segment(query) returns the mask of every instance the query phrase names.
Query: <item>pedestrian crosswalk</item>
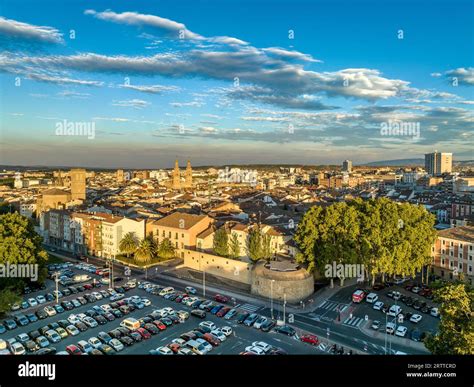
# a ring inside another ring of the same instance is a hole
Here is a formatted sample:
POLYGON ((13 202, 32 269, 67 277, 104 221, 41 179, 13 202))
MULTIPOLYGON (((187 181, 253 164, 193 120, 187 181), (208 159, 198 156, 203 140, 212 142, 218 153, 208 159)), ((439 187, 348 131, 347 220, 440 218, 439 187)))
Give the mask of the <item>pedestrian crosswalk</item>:
POLYGON ((348 317, 343 321, 343 325, 344 325, 357 328, 364 320, 364 318, 356 317, 348 317))
POLYGON ((262 307, 254 305, 247 303, 241 305, 240 305, 239 304, 238 308, 245 311, 250 313, 254 313, 262 307))
POLYGON ((327 300, 320 304, 317 309, 324 309, 328 311, 336 311, 339 309, 340 312, 342 313, 347 307, 347 305, 343 305, 336 302, 327 301, 327 300))

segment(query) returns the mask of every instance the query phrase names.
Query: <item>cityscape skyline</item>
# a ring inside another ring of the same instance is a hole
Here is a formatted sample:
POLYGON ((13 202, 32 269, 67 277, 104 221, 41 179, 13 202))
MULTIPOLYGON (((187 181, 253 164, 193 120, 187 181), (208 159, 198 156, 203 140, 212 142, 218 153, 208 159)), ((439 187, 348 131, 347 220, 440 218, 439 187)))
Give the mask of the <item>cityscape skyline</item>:
POLYGON ((453 153, 456 161, 473 159, 472 87, 474 80, 471 52, 473 44, 469 20, 473 5, 466 1, 457 1, 455 8, 438 1, 425 8, 422 3, 352 4, 345 1, 305 3, 308 11, 302 16, 298 5, 235 2, 220 10, 213 2, 178 5, 166 2, 157 7, 145 2, 74 2, 65 10, 59 2, 49 1, 23 10, 6 1, 0 19, 0 38, 6 49, 0 57, 0 80, 2 84, 1 165, 56 165, 104 168, 170 168, 175 158, 193 160, 193 165, 266 164, 338 164, 349 157, 355 165, 384 160, 419 158, 435 150, 453 153), (338 25, 332 25, 326 15, 339 14, 338 25), (342 4, 347 12, 339 12, 342 4))

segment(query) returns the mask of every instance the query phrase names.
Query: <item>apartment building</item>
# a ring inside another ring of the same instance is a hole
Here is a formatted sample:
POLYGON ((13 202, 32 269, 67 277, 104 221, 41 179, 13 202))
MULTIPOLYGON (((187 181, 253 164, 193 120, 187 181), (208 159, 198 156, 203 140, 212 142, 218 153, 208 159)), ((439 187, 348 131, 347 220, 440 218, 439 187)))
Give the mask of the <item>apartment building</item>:
POLYGON ((443 230, 438 232, 438 237, 432 249, 433 263, 432 272, 442 278, 452 280, 457 279, 462 272, 464 280, 471 284, 474 283, 474 226, 462 226, 443 230))
POLYGON ((213 219, 206 215, 197 215, 179 212, 175 212, 171 214, 155 221, 147 222, 146 227, 146 234, 148 235, 152 234, 155 239, 160 242, 167 237, 174 245, 177 253, 180 257, 184 257, 184 249, 196 250, 197 235, 207 229, 213 221, 213 219))
POLYGON ((101 214, 102 220, 102 256, 108 258, 114 257, 120 253, 119 245, 124 236, 128 233, 133 233, 139 241, 145 238, 145 219, 133 219, 105 214, 101 214))

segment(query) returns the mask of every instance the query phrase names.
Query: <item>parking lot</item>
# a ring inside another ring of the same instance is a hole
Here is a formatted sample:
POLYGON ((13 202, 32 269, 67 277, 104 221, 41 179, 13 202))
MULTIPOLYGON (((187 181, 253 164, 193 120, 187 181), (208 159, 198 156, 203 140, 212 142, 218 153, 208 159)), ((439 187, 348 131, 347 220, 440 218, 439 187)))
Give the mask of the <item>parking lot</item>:
MULTIPOLYGON (((365 326, 370 327, 375 320, 380 322, 379 332, 385 332, 385 328, 386 322, 394 321, 397 326, 404 326, 408 329, 405 337, 411 339, 413 330, 417 330, 422 334, 432 333, 436 332, 439 322, 439 317, 435 317, 430 314, 431 307, 438 307, 434 301, 406 289, 405 286, 414 284, 408 281, 399 285, 394 285, 375 290, 368 288, 366 292, 375 293, 378 297, 377 302, 383 302, 384 308, 389 308, 394 305, 399 305, 402 311, 403 320, 394 320, 394 316, 388 316, 381 310, 374 310, 375 302, 370 303, 365 299, 359 303, 352 302, 352 295, 358 287, 354 286, 343 288, 329 300, 338 304, 341 311, 341 323, 345 325, 352 326, 361 327, 365 326), (423 312, 420 308, 414 309, 415 301, 419 301, 418 305, 426 303, 426 308, 423 312), (421 320, 416 323, 409 320, 413 315, 417 315, 421 316, 421 320), (398 300, 388 296, 388 295, 398 291, 400 295, 398 300), (404 297, 410 297, 412 301, 413 305, 409 306, 403 300, 404 297)), ((338 312, 336 308, 330 316, 333 319, 337 319, 338 312)))
MULTIPOLYGON (((108 289, 108 285, 100 285, 100 275, 70 266, 63 269, 72 271, 72 275, 87 274, 90 278, 87 282, 75 285, 75 288, 87 284, 88 289, 59 298, 59 304, 73 300, 77 306, 67 310, 60 308, 52 310, 56 304, 54 300, 12 312, 12 318, 22 315, 36 314, 41 310, 48 309, 51 315, 12 329, 7 329, 0 335, 0 339, 12 342, 8 347, 12 347, 14 338, 18 342, 23 341, 22 346, 26 347, 29 340, 30 353, 38 352, 40 346, 45 346, 39 353, 48 352, 47 348, 54 348, 54 352, 63 354, 74 351, 72 345, 77 346, 80 341, 87 341, 94 337, 99 337, 96 350, 91 353, 147 354, 160 348, 162 353, 174 353, 164 348, 174 343, 172 347, 175 352, 188 347, 184 344, 191 338, 180 339, 183 334, 194 331, 191 336, 206 345, 206 354, 235 354, 261 352, 254 349, 252 343, 261 342, 269 345, 264 352, 275 354, 321 354, 326 352, 318 346, 318 339, 309 338, 315 346, 302 341, 298 334, 289 336, 278 332, 273 328, 268 332, 237 322, 241 309, 233 318, 225 319, 207 311, 204 319, 191 315, 186 318, 176 318, 179 313, 172 313, 173 320, 169 321, 165 317, 161 318, 158 311, 164 308, 172 308, 174 312, 185 311, 189 313, 196 308, 172 300, 176 294, 184 295, 184 289, 176 289, 169 300, 158 294, 163 287, 149 285, 148 291, 141 286, 124 286, 126 279, 122 279, 115 287, 118 292, 124 292, 123 296, 115 296, 118 300, 111 300, 111 294, 118 293, 108 289), (100 332, 114 332, 125 318, 133 318, 140 321, 142 327, 146 326, 146 321, 156 327, 145 330, 143 337, 130 340, 122 338, 126 336, 134 336, 126 331, 116 335, 122 345, 118 345, 112 350, 98 344, 105 344, 108 340, 102 341, 100 332), (227 334, 217 341, 204 335, 209 331, 198 326, 204 321, 210 321, 218 328, 229 327, 224 330, 227 334), (82 330, 66 329, 71 323, 82 330), (38 343, 38 334, 49 338, 38 343), (77 303, 80 297, 87 299, 85 304, 77 303), (157 321, 168 322, 158 329, 157 321), (76 320, 70 315, 80 315, 76 320), (112 310, 117 314, 110 316, 112 310), (147 332, 152 333, 148 338, 147 332), (43 329, 43 332, 34 332, 43 329), (199 327, 202 332, 196 331, 199 327), (211 345, 207 344, 208 338, 211 345)), ((47 280, 45 289, 25 295, 26 300, 50 293, 55 290, 55 281, 47 280)), ((213 300, 215 295, 209 295, 208 299, 213 301, 212 307, 223 308, 224 304, 213 300)), ((59 289, 63 291, 67 287, 59 285, 59 289)), ((4 326, 7 319, 1 322, 4 326)), ((185 354, 191 351, 180 351, 185 354)))

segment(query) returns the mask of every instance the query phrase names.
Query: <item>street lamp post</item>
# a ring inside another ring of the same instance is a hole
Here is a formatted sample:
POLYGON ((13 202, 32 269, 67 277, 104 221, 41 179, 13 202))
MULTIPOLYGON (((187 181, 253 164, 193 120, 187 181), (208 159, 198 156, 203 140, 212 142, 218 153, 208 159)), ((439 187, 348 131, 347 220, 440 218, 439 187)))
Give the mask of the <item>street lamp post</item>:
POLYGON ((272 279, 271 284, 271 318, 274 319, 273 306, 273 284, 275 280, 272 279))
POLYGON ((203 297, 207 296, 206 295, 206 285, 205 281, 206 271, 204 267, 203 274, 203 297))
POLYGON ((60 303, 59 302, 58 284, 59 282, 59 272, 55 272, 55 276, 56 292, 56 304, 60 303))
POLYGON ((283 323, 285 326, 286 322, 286 293, 284 293, 283 311, 283 323))

